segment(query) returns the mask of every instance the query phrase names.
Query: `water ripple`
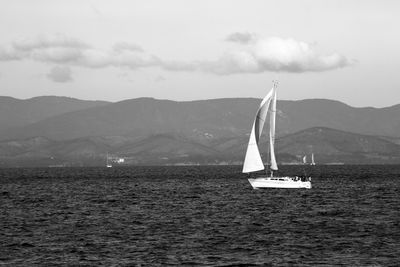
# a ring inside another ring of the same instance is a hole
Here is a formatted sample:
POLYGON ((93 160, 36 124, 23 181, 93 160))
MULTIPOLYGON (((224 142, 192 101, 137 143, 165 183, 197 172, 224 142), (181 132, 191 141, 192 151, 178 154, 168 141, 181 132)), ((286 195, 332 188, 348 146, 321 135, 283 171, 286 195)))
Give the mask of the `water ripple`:
MULTIPOLYGON (((400 166, 316 166, 313 171, 313 190, 287 190, 283 189, 253 190, 240 172, 240 167, 152 167, 116 168, 0 169, 0 235, 0 264, 7 266, 77 265, 82 266, 161 266, 169 265, 184 266, 306 266, 325 265, 372 266, 396 266, 400 259, 400 166)), ((295 166, 287 166, 282 169, 287 174, 294 174, 300 170, 295 166)))

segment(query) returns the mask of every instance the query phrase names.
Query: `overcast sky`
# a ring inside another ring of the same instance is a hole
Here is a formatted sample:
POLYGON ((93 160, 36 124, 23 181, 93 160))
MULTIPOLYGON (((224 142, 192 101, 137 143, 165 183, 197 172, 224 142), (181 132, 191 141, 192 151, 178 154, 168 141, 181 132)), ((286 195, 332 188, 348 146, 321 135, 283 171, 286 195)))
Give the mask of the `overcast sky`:
POLYGON ((0 94, 23 99, 43 95, 68 96, 83 99, 96 99, 113 101, 148 96, 162 99, 187 100, 233 97, 263 97, 271 87, 273 79, 279 79, 278 98, 292 100, 311 98, 325 98, 338 100, 354 106, 367 106, 382 107, 400 103, 400 35, 398 27, 400 23, 400 1, 392 0, 341 0, 337 1, 281 0, 277 1, 193 0, 107 0, 0 0, 0 94))

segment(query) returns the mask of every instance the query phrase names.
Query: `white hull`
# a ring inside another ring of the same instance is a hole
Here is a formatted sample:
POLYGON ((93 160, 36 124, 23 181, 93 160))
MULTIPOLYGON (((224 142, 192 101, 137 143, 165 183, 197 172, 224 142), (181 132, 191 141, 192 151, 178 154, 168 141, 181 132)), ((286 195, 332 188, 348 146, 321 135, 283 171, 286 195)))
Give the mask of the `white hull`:
POLYGON ((310 179, 307 181, 301 181, 300 178, 294 177, 295 178, 289 177, 258 177, 260 178, 248 179, 253 188, 253 189, 264 188, 302 188, 311 189, 311 184, 310 179))

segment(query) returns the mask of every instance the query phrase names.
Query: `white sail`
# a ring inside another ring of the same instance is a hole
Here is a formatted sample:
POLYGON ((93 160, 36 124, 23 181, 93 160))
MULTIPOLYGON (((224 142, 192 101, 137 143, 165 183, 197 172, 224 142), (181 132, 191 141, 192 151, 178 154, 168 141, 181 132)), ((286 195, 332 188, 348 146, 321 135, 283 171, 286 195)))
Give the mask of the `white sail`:
POLYGON ((311 159, 311 165, 315 165, 314 156, 314 155, 312 152, 311 159))
POLYGON ((275 91, 274 87, 266 96, 261 103, 255 118, 250 136, 245 158, 243 166, 243 173, 258 171, 264 169, 264 165, 262 161, 258 146, 258 144, 262 131, 268 111, 271 100, 275 91))
POLYGON ((303 164, 306 164, 307 162, 307 158, 306 154, 303 158, 303 164))
POLYGON ((274 146, 275 142, 275 131, 276 111, 276 91, 274 86, 273 91, 273 93, 272 98, 270 112, 270 154, 271 162, 270 169, 273 170, 278 170, 278 167, 276 162, 274 146))

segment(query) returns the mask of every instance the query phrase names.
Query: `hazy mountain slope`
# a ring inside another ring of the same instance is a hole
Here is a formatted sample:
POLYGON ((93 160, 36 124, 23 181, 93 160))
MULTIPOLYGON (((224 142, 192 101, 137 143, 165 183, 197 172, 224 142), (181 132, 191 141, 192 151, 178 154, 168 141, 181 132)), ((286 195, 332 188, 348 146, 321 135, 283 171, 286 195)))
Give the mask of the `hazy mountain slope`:
POLYGON ((115 151, 119 154, 127 156, 134 155, 148 155, 155 154, 160 155, 162 154, 178 156, 186 156, 190 154, 203 155, 208 155, 218 153, 218 151, 209 147, 193 142, 189 140, 185 137, 173 134, 156 134, 130 144, 125 144, 115 151))
MULTIPOLYGON (((233 99, 221 99, 185 102, 180 102, 147 98, 139 98, 62 114, 25 126, 7 131, 1 135, 2 139, 23 138, 42 136, 57 140, 64 140, 90 136, 111 136, 109 135, 144 137, 152 134, 167 133, 180 133, 201 143, 206 143, 215 138, 243 136, 249 133, 260 100, 247 98, 233 99)), ((371 108, 354 108, 337 101, 315 99, 298 101, 278 101, 277 122, 277 129, 278 135, 288 134, 311 127, 327 127, 356 133, 400 137, 400 105, 381 109, 371 108)))
MULTIPOLYGON (((69 140, 54 141, 41 137, 12 141, 6 141, 0 142, 0 165, 27 165, 34 166, 38 165, 44 166, 62 163, 69 165, 104 165, 107 152, 114 157, 121 157, 126 159, 125 164, 173 164, 198 163, 202 164, 239 163, 244 160, 248 137, 227 137, 210 139, 206 142, 197 142, 181 134, 170 133, 151 135, 143 138, 115 136, 101 137, 88 137, 69 140)), ((394 143, 380 137, 356 134, 322 127, 317 127, 304 130, 278 138, 276 144, 276 155, 279 163, 300 163, 304 155, 310 156, 314 152, 317 164, 336 162, 358 164, 367 164, 400 163, 400 145, 394 143)), ((259 146, 265 160, 268 160, 268 144, 264 138, 259 146)))
POLYGON ((282 101, 278 103, 278 127, 283 129, 283 133, 291 133, 312 127, 325 127, 364 134, 377 135, 400 136, 400 105, 384 108, 373 108, 369 107, 361 108, 354 108, 338 101, 322 99, 309 99, 298 101, 282 101))
POLYGON ((362 135, 326 128, 317 127, 304 130, 284 137, 277 140, 276 146, 278 154, 285 154, 301 156, 306 155, 310 156, 311 153, 314 153, 320 162, 336 162, 357 163, 361 162, 365 163, 369 163, 397 161, 400 159, 400 146, 384 139, 374 136, 362 135))
POLYGON ((378 136, 381 138, 390 142, 400 145, 400 138, 398 137, 394 137, 382 136, 378 136))
POLYGON ((9 157, 20 156, 29 153, 38 153, 41 151, 47 150, 54 142, 46 138, 40 137, 34 137, 36 138, 31 138, 23 140, 7 141, 0 142, 0 157, 9 157))
POLYGON ((52 154, 56 157, 61 158, 67 158, 71 159, 79 157, 89 157, 87 158, 101 157, 112 148, 102 140, 94 140, 90 138, 81 138, 73 140, 63 141, 57 142, 53 144, 50 150, 52 154))
POLYGON ((102 101, 88 101, 65 97, 49 96, 36 97, 24 100, 17 99, 10 97, 0 97, 0 131, 3 132, 10 128, 23 126, 41 121, 41 120, 69 112, 108 104, 108 102, 102 101))
POLYGON ((144 136, 152 134, 171 132, 182 132, 188 135, 203 135, 209 131, 218 136, 223 135, 244 134, 244 130, 248 130, 251 118, 249 108, 255 100, 247 99, 234 103, 238 101, 227 101, 233 110, 224 110, 224 100, 220 100, 185 102, 177 102, 166 100, 158 100, 147 98, 140 98, 94 108, 62 114, 19 129, 14 129, 3 136, 4 139, 13 137, 24 138, 35 136, 45 136, 54 139, 70 139, 87 136, 129 135, 138 136, 144 136), (245 103, 243 109, 241 101, 245 103))
MULTIPOLYGON (((363 135, 322 127, 317 127, 304 130, 277 138, 275 148, 278 160, 281 162, 301 162, 304 155, 308 156, 308 160, 310 160, 311 153, 314 153, 319 163, 342 162, 347 163, 400 163, 400 145, 376 136, 363 135)), ((229 154, 237 160, 244 157, 244 155, 248 140, 236 139, 236 144, 224 151, 229 154)), ((260 143, 259 147, 264 159, 269 159, 268 150, 269 145, 265 137, 260 143)))
POLYGON ((210 163, 217 159, 219 159, 222 153, 214 149, 192 141, 183 136, 174 134, 156 134, 143 139, 120 147, 114 150, 113 153, 128 159, 128 162, 131 162, 135 164, 159 164, 196 162, 203 163, 210 163))

